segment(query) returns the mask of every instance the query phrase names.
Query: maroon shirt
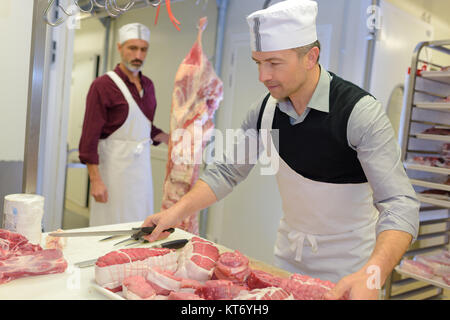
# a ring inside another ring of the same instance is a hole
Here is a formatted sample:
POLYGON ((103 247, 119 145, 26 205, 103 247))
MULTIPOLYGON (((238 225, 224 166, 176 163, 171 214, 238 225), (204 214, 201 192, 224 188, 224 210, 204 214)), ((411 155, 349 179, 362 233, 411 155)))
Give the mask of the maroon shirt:
MULTIPOLYGON (((79 158, 82 163, 99 164, 98 147, 99 139, 105 139, 122 125, 125 121, 128 115, 129 106, 125 98, 120 90, 109 76, 105 74, 94 80, 90 87, 86 101, 86 108, 82 132, 79 145, 79 158)), ((133 98, 146 117, 152 122, 151 139, 163 131, 153 125, 153 121, 156 108, 156 102, 154 86, 152 81, 139 72, 139 76, 144 93, 142 99, 140 96, 136 86, 129 80, 127 75, 117 65, 114 70, 124 82, 128 88, 133 98)), ((154 141, 153 145, 158 146, 159 142, 154 141)))

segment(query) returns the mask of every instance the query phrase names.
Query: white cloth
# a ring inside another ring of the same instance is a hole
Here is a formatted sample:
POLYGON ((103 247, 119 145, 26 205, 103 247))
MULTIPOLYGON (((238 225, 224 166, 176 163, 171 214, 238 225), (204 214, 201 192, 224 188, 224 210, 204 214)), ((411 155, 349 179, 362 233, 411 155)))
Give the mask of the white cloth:
MULTIPOLYGON (((366 263, 372 252, 375 244, 375 229, 378 213, 373 204, 372 191, 368 183, 350 184, 337 184, 320 182, 305 178, 292 169, 278 154, 271 137, 268 142, 262 138, 266 152, 271 149, 271 157, 280 163, 276 177, 282 201, 283 215, 278 230, 274 253, 276 266, 294 273, 299 273, 335 282, 339 281, 343 277, 357 271, 366 263), (271 144, 268 149, 267 143, 271 144)), ((277 101, 271 96, 265 108, 261 124, 261 130, 272 130, 272 123, 277 101)))
POLYGON ((270 51, 275 51, 295 48, 311 44, 317 40, 316 23, 316 18, 318 9, 316 1, 304 0, 288 0, 275 4, 265 9, 254 12, 247 17, 247 21, 250 29, 252 51, 257 51, 261 52, 270 51))
POLYGON ((150 31, 145 25, 138 23, 133 23, 122 26, 119 30, 119 43, 122 44, 126 41, 128 40, 135 39, 139 39, 144 40, 148 42, 150 41, 150 31))
POLYGON ((149 215, 153 213, 153 192, 150 153, 151 135, 151 123, 138 106, 122 79, 115 72, 111 71, 107 73, 119 88, 129 104, 128 116, 122 126, 105 139, 99 141, 99 169, 101 177, 107 188, 109 200, 105 203, 100 203, 91 198, 91 207, 90 226, 121 223, 135 221, 142 221, 149 215))

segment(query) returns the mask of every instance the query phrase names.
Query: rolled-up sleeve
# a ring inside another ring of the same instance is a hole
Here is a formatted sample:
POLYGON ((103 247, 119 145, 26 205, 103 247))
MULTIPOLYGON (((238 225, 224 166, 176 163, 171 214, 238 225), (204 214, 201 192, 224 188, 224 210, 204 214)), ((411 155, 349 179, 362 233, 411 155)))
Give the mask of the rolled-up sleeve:
POLYGON ((236 186, 246 178, 256 163, 259 155, 263 150, 257 131, 257 124, 262 100, 258 100, 250 109, 241 125, 240 129, 233 132, 233 136, 236 138, 236 142, 232 144, 228 144, 225 140, 230 138, 231 135, 223 133, 215 136, 215 139, 223 139, 222 143, 215 143, 216 148, 224 147, 223 149, 214 151, 214 160, 208 164, 199 179, 208 184, 215 194, 217 199, 220 200, 227 196, 233 189, 236 186), (243 150, 246 150, 244 154, 243 150))
POLYGON ((95 164, 99 164, 98 148, 98 144, 102 131, 104 125, 106 121, 106 110, 105 103, 99 93, 97 83, 95 80, 89 90, 86 101, 86 109, 84 119, 82 132, 79 144, 79 158, 82 163, 95 164))
POLYGON ((406 232, 413 236, 413 240, 417 239, 419 224, 419 213, 420 203, 406 173, 401 160, 401 152, 391 124, 380 102, 369 96, 364 96, 355 106, 348 121, 347 134, 349 145, 356 150, 358 158, 373 191, 374 204, 380 213, 376 229, 377 234, 387 230, 398 230, 406 232))

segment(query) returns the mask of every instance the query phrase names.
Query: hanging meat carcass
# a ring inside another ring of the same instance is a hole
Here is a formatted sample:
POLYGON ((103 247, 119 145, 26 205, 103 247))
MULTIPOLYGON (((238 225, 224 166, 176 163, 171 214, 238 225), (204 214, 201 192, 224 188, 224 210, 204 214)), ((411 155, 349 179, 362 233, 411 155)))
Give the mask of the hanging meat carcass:
MULTIPOLYGON (((166 168, 166 175, 163 190, 162 210, 168 209, 190 190, 199 177, 199 172, 202 161, 203 151, 212 135, 214 126, 213 116, 223 97, 223 84, 216 74, 211 64, 202 49, 201 38, 207 23, 207 17, 199 19, 197 39, 187 56, 183 60, 176 74, 172 102, 170 122, 170 136, 168 152, 168 162, 166 168)), ((198 235, 198 213, 183 221, 179 228, 198 235)))

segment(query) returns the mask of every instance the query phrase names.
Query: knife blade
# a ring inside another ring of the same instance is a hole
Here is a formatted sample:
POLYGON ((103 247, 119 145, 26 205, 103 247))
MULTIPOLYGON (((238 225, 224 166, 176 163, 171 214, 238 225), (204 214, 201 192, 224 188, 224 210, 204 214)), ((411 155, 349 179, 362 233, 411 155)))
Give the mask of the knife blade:
MULTIPOLYGON (((162 248, 175 249, 179 249, 185 246, 189 240, 187 239, 178 239, 176 240, 168 241, 160 244, 154 245, 148 248, 162 248)), ((90 267, 91 266, 95 265, 95 264, 98 259, 99 258, 94 258, 96 259, 92 259, 79 262, 75 263, 74 265, 80 268, 90 267)))

